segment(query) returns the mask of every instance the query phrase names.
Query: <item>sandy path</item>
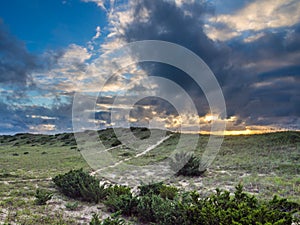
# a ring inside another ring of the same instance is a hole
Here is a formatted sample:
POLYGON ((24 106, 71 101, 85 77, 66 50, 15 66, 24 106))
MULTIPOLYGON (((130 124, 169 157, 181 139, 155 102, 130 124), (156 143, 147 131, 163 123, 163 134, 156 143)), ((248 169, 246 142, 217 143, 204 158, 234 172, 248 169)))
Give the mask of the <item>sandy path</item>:
POLYGON ((147 149, 140 153, 132 157, 127 158, 123 160, 119 161, 112 165, 102 168, 90 173, 90 175, 94 175, 99 172, 109 168, 113 168, 119 165, 124 162, 128 161, 134 158, 137 158, 144 155, 154 149, 165 141, 170 138, 173 134, 171 134, 167 136, 158 141, 157 143, 148 147, 147 149))
POLYGON ((50 177, 48 178, 44 178, 28 179, 22 179, 8 180, 0 181, 0 185, 1 183, 4 184, 16 183, 25 182, 33 182, 46 181, 50 181, 53 179, 50 177))
POLYGON ((103 151, 99 151, 98 154, 102 154, 101 153, 109 151, 123 146, 125 145, 121 144, 119 145, 118 145, 114 147, 108 148, 103 151))

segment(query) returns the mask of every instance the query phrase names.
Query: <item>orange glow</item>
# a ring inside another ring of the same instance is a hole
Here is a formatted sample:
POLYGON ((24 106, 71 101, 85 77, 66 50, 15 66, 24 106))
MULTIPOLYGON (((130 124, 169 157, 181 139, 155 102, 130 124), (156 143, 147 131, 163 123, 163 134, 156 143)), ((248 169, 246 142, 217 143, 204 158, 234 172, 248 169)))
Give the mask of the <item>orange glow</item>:
POLYGON ((204 121, 206 122, 210 122, 214 120, 217 120, 218 118, 219 117, 214 115, 208 114, 206 116, 205 114, 204 121))
POLYGON ((211 135, 209 134, 218 135, 232 136, 243 135, 250 135, 259 134, 270 133, 274 132, 283 131, 282 129, 266 129, 256 130, 247 129, 243 130, 226 130, 223 132, 213 132, 213 133, 209 131, 201 131, 199 132, 200 134, 211 135))
POLYGON ((246 135, 259 134, 272 132, 269 130, 253 130, 247 129, 245 130, 232 130, 228 131, 228 130, 224 132, 224 135, 246 135))
POLYGON ((247 135, 260 134, 271 133, 281 131, 285 131, 282 129, 275 129, 272 127, 261 127, 255 126, 255 129, 247 128, 243 130, 225 130, 223 133, 222 131, 218 132, 213 132, 213 133, 209 131, 201 131, 198 133, 202 134, 206 134, 221 135, 230 136, 243 135, 247 135), (258 129, 259 128, 261 129, 258 129))

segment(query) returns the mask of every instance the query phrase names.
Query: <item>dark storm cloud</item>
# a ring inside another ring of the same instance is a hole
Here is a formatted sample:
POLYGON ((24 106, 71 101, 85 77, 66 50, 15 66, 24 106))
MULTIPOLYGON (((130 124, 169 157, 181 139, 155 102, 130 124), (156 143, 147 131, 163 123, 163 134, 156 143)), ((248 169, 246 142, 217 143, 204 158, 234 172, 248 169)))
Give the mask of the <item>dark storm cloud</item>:
POLYGON ((300 128, 299 120, 295 125, 295 118, 300 117, 300 88, 299 90, 300 82, 300 40, 299 36, 300 32, 298 25, 292 28, 284 30, 282 29, 275 32, 265 31, 264 35, 255 41, 248 43, 244 43, 240 40, 236 40, 229 42, 233 53, 232 60, 235 65, 240 65, 239 73, 237 73, 237 69, 233 66, 231 75, 226 76, 228 81, 224 87, 224 91, 228 108, 232 114, 237 114, 250 124, 261 125, 265 125, 280 124, 284 127, 294 127, 300 128), (253 66, 248 67, 249 64, 253 66), (266 118, 273 118, 271 120, 266 118))
MULTIPOLYGON (((214 43, 206 35, 203 30, 203 17, 214 12, 212 8, 209 4, 196 2, 192 4, 184 4, 180 7, 177 7, 174 2, 144 0, 140 0, 136 2, 134 12, 134 21, 125 28, 124 38, 129 42, 140 40, 160 40, 167 41, 179 44, 197 53, 205 62, 213 64, 217 61, 226 58, 227 53, 226 49, 223 49, 224 46, 220 46, 216 47, 214 43), (145 21, 139 17, 141 16, 145 8, 149 14, 149 20, 145 21)), ((214 64, 219 65, 219 62, 214 64)))
POLYGON ((31 73, 34 72, 48 70, 57 63, 58 59, 63 55, 63 50, 51 51, 47 51, 42 55, 35 55, 29 52, 26 48, 25 43, 18 39, 12 35, 7 27, 0 18, 0 83, 25 85, 29 80, 32 84, 31 73))
POLYGON ((32 118, 31 115, 38 116, 58 118, 58 119, 50 122, 54 124, 57 130, 65 130, 69 127, 71 127, 71 103, 62 103, 58 101, 53 106, 46 107, 34 105, 30 91, 34 91, 42 94, 46 92, 36 87, 32 78, 31 74, 35 72, 40 72, 49 70, 57 63, 59 58, 63 55, 63 51, 48 51, 39 56, 30 53, 26 48, 25 43, 13 36, 9 31, 5 24, 0 20, 0 87, 5 88, 0 91, 0 122, 1 132, 5 133, 26 132, 34 131, 33 128, 39 125, 48 124, 49 121, 39 118, 32 118))
MULTIPOLYGON (((203 29, 204 24, 203 22, 204 16, 213 13, 213 8, 207 3, 195 1, 195 3, 189 4, 184 4, 178 8, 174 2, 163 1, 140 0, 135 2, 134 15, 134 21, 127 26, 124 33, 121 37, 128 42, 143 40, 158 40, 167 41, 181 45, 189 49, 194 52, 199 56, 212 68, 215 73, 226 67, 229 50, 225 45, 219 44, 217 47, 214 42, 208 38, 203 29), (147 20, 140 18, 145 8, 149 15, 147 20)), ((182 71, 174 67, 168 65, 156 63, 142 63, 141 65, 150 75, 161 76, 172 80, 184 88, 193 99, 200 114, 203 115, 207 113, 207 102, 202 91, 193 80, 182 71)), ((162 88, 165 93, 177 95, 171 90, 162 88)))
POLYGON ((27 51, 24 43, 20 41, 10 34, 7 28, 4 23, 0 21, 0 83, 19 83, 21 84, 26 82, 30 77, 29 73, 36 67, 36 58, 27 51))
POLYGON ((32 132, 40 132, 42 133, 53 132, 53 130, 40 129, 41 125, 55 125, 55 132, 60 132, 69 131, 72 126, 72 102, 70 97, 69 102, 58 102, 50 107, 47 107, 35 105, 21 105, 17 106, 1 102, 0 103, 0 113, 1 117, 0 119, 1 133, 9 133, 32 132))
MULTIPOLYGON (((128 42, 151 39, 168 41, 179 44, 193 51, 205 61, 215 74, 223 90, 227 106, 228 116, 235 115, 239 117, 241 122, 246 121, 251 124, 265 123, 258 118, 268 117, 277 118, 272 122, 277 123, 282 118, 292 116, 299 116, 299 98, 294 96, 300 96, 299 82, 300 68, 300 28, 299 24, 287 29, 282 28, 260 31, 264 34, 259 38, 251 42, 245 42, 241 36, 226 42, 214 42, 208 38, 204 31, 203 16, 214 12, 208 3, 196 2, 189 4, 184 4, 179 8, 173 2, 165 1, 139 0, 134 5, 134 21, 124 26, 124 32, 120 37, 128 42), (145 8, 149 15, 146 20, 141 17, 145 8), (261 82, 269 82, 268 86, 261 82), (292 78, 287 81, 287 76, 292 78)), ((199 113, 207 112, 207 104, 202 92, 183 72, 165 65, 145 63, 143 67, 151 75, 163 76, 176 82, 185 88, 197 105, 199 113)), ((291 117, 290 123, 294 122, 291 117)), ((173 90, 162 90, 168 92, 173 90)))
POLYGON ((295 79, 296 80, 300 78, 300 64, 298 65, 285 67, 274 70, 269 71, 259 74, 259 79, 262 80, 267 80, 275 78, 280 78, 288 76, 294 77, 295 79))

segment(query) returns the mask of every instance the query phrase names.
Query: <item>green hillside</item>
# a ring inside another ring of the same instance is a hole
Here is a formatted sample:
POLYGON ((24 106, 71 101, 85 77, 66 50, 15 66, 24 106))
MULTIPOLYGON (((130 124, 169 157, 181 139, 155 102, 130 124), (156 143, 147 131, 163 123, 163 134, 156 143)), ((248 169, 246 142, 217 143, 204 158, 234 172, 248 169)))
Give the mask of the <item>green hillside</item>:
MULTIPOLYGON (((77 145, 74 135, 69 133, 52 135, 32 134, 21 134, 0 136, 0 221, 22 224, 86 224, 91 218, 94 213, 102 212, 102 216, 107 215, 102 205, 97 205, 89 203, 80 203, 76 210, 69 210, 70 206, 74 201, 60 194, 51 180, 56 175, 68 172, 69 170, 82 168, 86 171, 93 171, 84 159, 81 153, 84 149, 77 145), (46 205, 40 206, 35 204, 35 194, 37 188, 44 188, 53 192, 53 197, 46 205)), ((164 183, 174 185, 181 190, 197 190, 201 196, 207 196, 219 188, 234 192, 236 184, 243 184, 244 190, 263 199, 271 199, 275 194, 293 201, 300 203, 300 132, 280 132, 266 134, 243 136, 226 136, 217 157, 204 174, 198 177, 171 176, 164 183)), ((151 134, 156 132, 157 138, 169 137, 155 148, 139 157, 133 157, 141 152, 125 145, 118 140, 113 129, 98 131, 99 138, 114 158, 118 160, 129 159, 125 162, 130 165, 141 166, 155 164, 168 158, 178 143, 180 134, 156 130, 152 132, 145 128, 133 128, 129 130, 119 128, 124 134, 132 132, 136 138, 146 143, 151 134)), ((199 158, 205 149, 209 136, 184 133, 186 143, 180 146, 182 151, 195 150, 195 155, 199 158), (190 149, 189 140, 195 138, 195 135, 199 138, 196 149, 190 149)), ((86 131, 85 135, 95 135, 94 131, 86 131)))

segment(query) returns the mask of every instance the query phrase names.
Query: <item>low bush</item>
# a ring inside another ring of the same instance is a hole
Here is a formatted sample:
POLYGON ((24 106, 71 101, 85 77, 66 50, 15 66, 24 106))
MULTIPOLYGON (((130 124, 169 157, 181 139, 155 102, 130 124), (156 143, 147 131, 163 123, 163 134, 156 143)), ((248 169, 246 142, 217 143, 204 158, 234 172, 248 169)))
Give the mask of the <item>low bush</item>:
POLYGON ((79 205, 80 204, 76 201, 77 202, 67 202, 65 205, 66 209, 73 211, 77 209, 78 209, 79 205))
POLYGON ((194 156, 195 155, 188 153, 182 152, 180 153, 176 153, 174 157, 171 159, 170 164, 170 165, 174 172, 175 171, 177 176, 181 176, 179 175, 186 176, 199 176, 203 174, 206 170, 206 168, 202 168, 201 161, 202 160, 198 157, 194 156))
POLYGON ((142 183, 139 187, 138 185, 139 193, 139 195, 142 196, 154 194, 154 195, 158 195, 160 194, 160 190, 162 189, 164 185, 163 182, 158 182, 156 183, 152 183, 146 184, 142 183))
POLYGON ((69 197, 89 202, 93 202, 97 203, 101 200, 105 198, 107 194, 104 186, 99 185, 100 181, 98 180, 94 177, 85 172, 81 169, 77 170, 72 170, 69 172, 65 174, 61 175, 59 175, 53 178, 53 181, 57 186, 62 193, 69 197))
MULTIPOLYGON (((244 193, 242 185, 237 185, 234 193, 217 189, 215 193, 206 198, 201 198, 200 194, 195 191, 179 193, 176 187, 166 186, 161 182, 157 183, 143 184, 139 187, 139 193, 136 197, 132 194, 130 188, 118 185, 99 188, 99 181, 80 170, 72 171, 64 175, 60 175, 54 179, 56 184, 70 196, 76 196, 85 199, 80 190, 91 191, 93 198, 87 198, 95 200, 104 199, 104 203, 110 212, 117 213, 127 216, 133 216, 142 223, 148 224, 169 225, 192 225, 196 224, 201 225, 227 224, 244 225, 288 225, 299 222, 299 218, 293 217, 293 215, 299 214, 300 207, 299 204, 290 202, 285 199, 275 197, 269 201, 259 201, 255 196, 244 193), (97 182, 98 188, 95 187, 97 182)), ((127 224, 121 219, 109 218, 101 222, 96 214, 90 223, 91 225, 106 224, 127 224)))
POLYGON ((92 219, 89 224, 90 225, 101 225, 102 223, 100 219, 99 218, 98 214, 93 214, 92 219))
POLYGON ((156 182, 158 183, 143 184, 138 187, 140 196, 151 195, 158 195, 163 198, 166 199, 174 199, 178 192, 178 188, 177 188, 173 186, 169 186, 162 183, 164 182, 156 182))
MULTIPOLYGON (((153 223, 157 222, 157 216, 155 212, 161 208, 160 205, 162 205, 164 200, 158 196, 156 195, 147 195, 140 197, 137 206, 137 216, 141 222, 149 222, 153 223)), ((164 211, 165 213, 169 213, 165 210, 164 211)))
POLYGON ((129 195, 131 194, 131 190, 130 187, 125 186, 121 185, 112 185, 106 188, 107 195, 113 195, 117 196, 124 195, 129 195))
POLYGON ((163 185, 160 190, 159 196, 160 195, 163 199, 167 199, 174 200, 178 193, 178 188, 177 188, 173 186, 171 186, 163 185))
POLYGON ((35 200, 35 204, 40 205, 45 205, 47 201, 51 199, 53 195, 54 194, 49 191, 44 189, 37 189, 35 195, 36 199, 35 200))
POLYGON ((117 139, 113 141, 111 145, 111 147, 115 147, 121 145, 122 143, 117 139))
POLYGON ((120 212, 122 215, 127 216, 132 216, 136 214, 136 211, 138 203, 138 198, 129 193, 130 194, 114 195, 109 195, 105 201, 104 203, 110 212, 120 212))
POLYGON ((290 225, 293 221, 293 213, 300 209, 298 204, 289 202, 285 199, 279 199, 276 197, 272 200, 268 202, 259 202, 256 197, 245 193, 242 186, 238 185, 232 197, 230 192, 217 189, 215 194, 213 194, 207 198, 201 198, 198 192, 187 192, 180 195, 176 195, 173 199, 162 196, 163 191, 166 186, 160 183, 140 186, 143 190, 139 196, 135 197, 119 197, 117 202, 119 207, 113 211, 119 211, 124 215, 131 215, 137 217, 141 223, 153 223, 163 225, 173 224, 174 225, 192 225, 196 224, 203 225, 222 224, 226 225, 232 224, 247 225, 251 224, 260 225, 265 224, 290 225), (129 206, 132 210, 128 213, 124 213, 129 204, 128 203, 134 198, 134 207, 129 206))
POLYGON ((96 214, 94 214, 90 223, 90 225, 129 225, 131 224, 127 223, 126 222, 124 219, 120 218, 117 217, 119 216, 114 216, 114 215, 105 219, 102 221, 100 220, 98 215, 96 214))

